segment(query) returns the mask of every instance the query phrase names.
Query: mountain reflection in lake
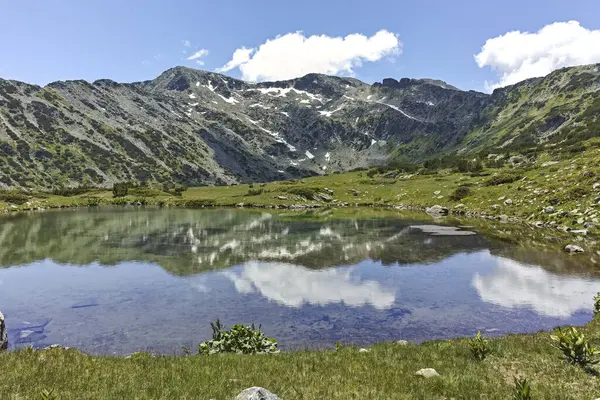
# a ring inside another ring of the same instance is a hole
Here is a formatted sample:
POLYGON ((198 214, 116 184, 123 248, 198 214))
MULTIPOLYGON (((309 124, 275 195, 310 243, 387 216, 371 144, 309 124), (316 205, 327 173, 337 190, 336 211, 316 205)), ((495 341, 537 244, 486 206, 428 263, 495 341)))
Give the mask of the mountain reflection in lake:
POLYGON ((337 340, 365 346, 380 341, 406 339, 415 341, 471 335, 480 329, 489 335, 550 329, 559 324, 581 324, 590 320, 592 298, 600 289, 600 281, 584 271, 566 273, 570 259, 523 253, 463 229, 435 226, 428 222, 392 218, 344 219, 296 213, 278 214, 233 210, 113 210, 53 212, 0 219, 0 309, 5 315, 12 349, 26 345, 43 346, 56 343, 97 353, 125 354, 139 349, 174 354, 183 346, 194 347, 211 336, 209 322, 219 318, 227 325, 257 323, 285 349, 301 347, 331 347, 337 340))

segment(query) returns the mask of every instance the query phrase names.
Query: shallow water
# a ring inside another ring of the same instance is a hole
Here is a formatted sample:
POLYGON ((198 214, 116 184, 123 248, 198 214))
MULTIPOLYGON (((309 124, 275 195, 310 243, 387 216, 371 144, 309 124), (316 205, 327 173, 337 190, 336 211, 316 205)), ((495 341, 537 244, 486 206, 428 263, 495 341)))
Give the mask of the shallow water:
POLYGON ((557 258, 531 251, 525 253, 467 230, 433 226, 432 222, 393 218, 337 219, 292 213, 282 214, 235 210, 112 210, 52 212, 0 219, 0 310, 5 314, 11 349, 29 345, 40 347, 55 343, 95 353, 124 354, 140 350, 180 354, 182 345, 192 348, 211 336, 209 322, 219 318, 226 325, 259 323, 267 335, 278 339, 281 349, 305 347, 332 347, 336 340, 364 346, 381 341, 404 339, 416 341, 470 335, 480 330, 492 336, 510 332, 531 332, 566 324, 584 324, 590 319, 592 298, 600 289, 600 279, 581 269, 557 268, 557 258))

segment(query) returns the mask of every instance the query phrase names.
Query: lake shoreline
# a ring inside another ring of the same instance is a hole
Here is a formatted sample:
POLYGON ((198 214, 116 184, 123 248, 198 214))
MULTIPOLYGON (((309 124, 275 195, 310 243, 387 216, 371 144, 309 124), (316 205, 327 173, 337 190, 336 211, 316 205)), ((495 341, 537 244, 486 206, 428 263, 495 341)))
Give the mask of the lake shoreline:
MULTIPOLYGON (((336 399, 350 398, 360 384, 360 393, 371 393, 370 398, 412 398, 416 396, 439 396, 484 395, 490 399, 506 399, 511 394, 513 377, 527 378, 539 399, 568 398, 593 398, 599 387, 597 380, 582 369, 568 364, 559 357, 560 352, 551 347, 550 331, 527 334, 511 334, 489 339, 490 355, 483 361, 476 361, 470 353, 468 338, 428 341, 417 345, 403 342, 377 344, 363 350, 353 346, 343 346, 336 350, 301 350, 270 355, 199 355, 165 356, 139 352, 126 356, 107 356, 87 355, 77 350, 54 347, 43 350, 20 350, 0 353, 0 361, 13 366, 7 370, 0 382, 0 394, 32 398, 43 390, 53 390, 64 399, 76 398, 85 393, 89 398, 106 399, 131 398, 143 394, 155 398, 232 398, 247 387, 262 386, 286 399, 319 398, 325 393, 336 399), (428 380, 414 374, 422 368, 433 368, 440 374, 428 380), (392 371, 396 379, 389 379, 392 371)), ((600 318, 596 317, 579 329, 592 341, 600 340, 600 318)))

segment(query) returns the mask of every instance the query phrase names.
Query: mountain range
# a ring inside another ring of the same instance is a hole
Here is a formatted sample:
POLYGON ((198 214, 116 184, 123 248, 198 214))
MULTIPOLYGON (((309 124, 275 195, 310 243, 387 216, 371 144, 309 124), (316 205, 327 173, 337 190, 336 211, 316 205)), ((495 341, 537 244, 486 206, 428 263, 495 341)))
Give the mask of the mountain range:
POLYGON ((47 189, 82 185, 109 187, 120 181, 174 182, 189 185, 216 185, 286 179, 343 171, 383 164, 395 159, 419 162, 439 155, 499 152, 562 145, 573 145, 600 133, 600 64, 558 69, 546 77, 530 79, 495 91, 491 94, 461 90, 442 81, 429 79, 386 79, 371 85, 352 78, 314 74, 286 81, 250 83, 216 73, 181 67, 169 69, 153 80, 133 83, 119 83, 106 79, 89 82, 81 80, 53 82, 43 87, 0 78, 0 188, 26 188, 47 189))

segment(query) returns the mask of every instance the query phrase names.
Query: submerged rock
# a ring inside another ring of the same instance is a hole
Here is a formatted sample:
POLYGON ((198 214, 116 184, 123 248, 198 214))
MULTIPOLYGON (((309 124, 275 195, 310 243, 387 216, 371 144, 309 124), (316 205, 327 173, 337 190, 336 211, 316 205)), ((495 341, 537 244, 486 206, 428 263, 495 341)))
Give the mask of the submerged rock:
POLYGON ((251 387, 243 391, 237 396, 236 396, 234 400, 281 400, 278 396, 265 389, 261 387, 251 387))
POLYGON ((1 311, 0 313, 0 351, 5 350, 8 348, 8 339, 7 330, 5 324, 5 320, 3 315, 1 311))
POLYGON ((424 377, 426 378, 430 378, 438 376, 440 376, 440 375, 435 369, 431 368, 423 368, 425 369, 421 369, 415 373, 415 375, 419 375, 424 377))

